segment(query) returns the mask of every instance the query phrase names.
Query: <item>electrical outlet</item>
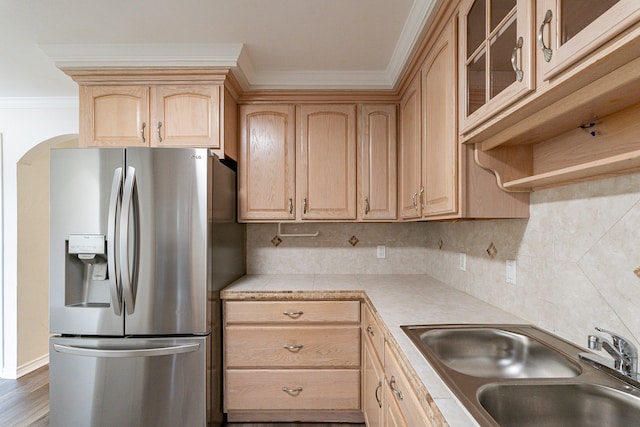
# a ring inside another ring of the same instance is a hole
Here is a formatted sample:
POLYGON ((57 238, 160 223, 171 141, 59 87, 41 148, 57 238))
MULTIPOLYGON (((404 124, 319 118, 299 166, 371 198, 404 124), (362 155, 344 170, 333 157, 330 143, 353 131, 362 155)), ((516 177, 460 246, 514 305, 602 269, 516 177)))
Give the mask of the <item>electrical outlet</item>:
POLYGON ((512 284, 516 284, 517 271, 516 262, 515 260, 507 260, 506 263, 506 282, 512 284))
POLYGON ((460 253, 459 256, 459 270, 464 271, 466 271, 466 253, 460 253))
POLYGON ((377 257, 378 259, 382 259, 386 258, 386 246, 384 245, 378 245, 377 248, 377 257))

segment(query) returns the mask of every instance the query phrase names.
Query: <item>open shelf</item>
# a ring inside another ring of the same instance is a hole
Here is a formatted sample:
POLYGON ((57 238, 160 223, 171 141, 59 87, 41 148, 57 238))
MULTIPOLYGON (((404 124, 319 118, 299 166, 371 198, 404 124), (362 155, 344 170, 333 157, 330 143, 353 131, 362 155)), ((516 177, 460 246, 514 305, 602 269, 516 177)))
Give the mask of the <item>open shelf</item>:
POLYGON ((599 177, 613 176, 630 173, 636 171, 640 171, 640 150, 635 151, 581 164, 580 165, 568 167, 549 172, 510 181, 503 183, 504 189, 508 191, 532 191, 536 189, 569 184, 599 177))

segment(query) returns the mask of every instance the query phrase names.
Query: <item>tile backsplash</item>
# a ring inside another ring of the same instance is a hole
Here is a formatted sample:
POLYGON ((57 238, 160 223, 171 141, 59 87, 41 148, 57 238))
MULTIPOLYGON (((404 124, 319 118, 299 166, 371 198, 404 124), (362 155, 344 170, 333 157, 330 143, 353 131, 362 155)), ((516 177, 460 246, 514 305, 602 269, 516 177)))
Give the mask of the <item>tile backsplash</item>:
POLYGON ((285 237, 277 248, 270 241, 278 233, 276 224, 249 225, 247 231, 248 272, 255 274, 295 273, 368 274, 428 274, 451 285, 581 345, 586 345, 586 337, 598 326, 618 332, 637 343, 640 339, 640 278, 634 272, 640 265, 640 175, 630 175, 532 192, 530 219, 386 224, 284 224, 283 233, 308 233, 318 231, 318 237, 285 237), (506 283, 506 260, 516 260, 516 284, 506 283), (376 258, 376 245, 386 245, 386 259, 376 258), (460 253, 466 253, 466 271, 459 270, 460 253), (359 242, 352 247, 348 240, 354 235, 359 242), (487 250, 492 243, 496 252, 492 258, 487 250))
POLYGON ((313 234, 318 232, 318 237, 282 237, 282 242, 276 247, 271 241, 278 233, 277 224, 249 224, 247 228, 247 272, 252 274, 427 274, 427 255, 428 227, 426 223, 365 224, 361 223, 306 223, 302 224, 282 224, 281 234, 313 234), (385 258, 377 258, 377 245, 385 245, 385 258), (350 241, 353 236, 357 242, 353 247, 350 241))

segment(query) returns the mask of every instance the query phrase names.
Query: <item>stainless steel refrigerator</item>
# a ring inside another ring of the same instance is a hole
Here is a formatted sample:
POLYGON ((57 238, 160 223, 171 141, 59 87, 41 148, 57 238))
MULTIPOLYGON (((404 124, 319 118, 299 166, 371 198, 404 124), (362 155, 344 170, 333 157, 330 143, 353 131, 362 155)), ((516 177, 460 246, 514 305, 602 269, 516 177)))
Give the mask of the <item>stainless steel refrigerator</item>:
POLYGON ((221 316, 219 290, 244 273, 244 227, 236 222, 235 173, 206 149, 168 148, 88 148, 84 149, 57 149, 51 151, 50 225, 50 331, 53 335, 50 340, 50 421, 52 426, 213 426, 222 424, 221 387, 221 316))

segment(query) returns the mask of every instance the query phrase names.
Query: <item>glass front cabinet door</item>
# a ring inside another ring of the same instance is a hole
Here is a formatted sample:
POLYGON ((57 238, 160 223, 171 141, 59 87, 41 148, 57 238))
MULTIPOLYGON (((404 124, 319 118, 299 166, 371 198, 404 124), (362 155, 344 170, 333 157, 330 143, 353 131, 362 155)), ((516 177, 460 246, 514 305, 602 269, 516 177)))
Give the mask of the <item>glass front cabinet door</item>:
POLYGON ((472 130, 535 88, 534 57, 535 42, 533 31, 533 21, 534 7, 533 0, 466 0, 462 2, 460 30, 461 102, 461 130, 463 134, 472 130))
POLYGON ((584 58, 609 41, 623 32, 640 19, 640 0, 539 0, 537 4, 538 14, 537 30, 538 60, 541 64, 542 80, 549 80, 584 58))

